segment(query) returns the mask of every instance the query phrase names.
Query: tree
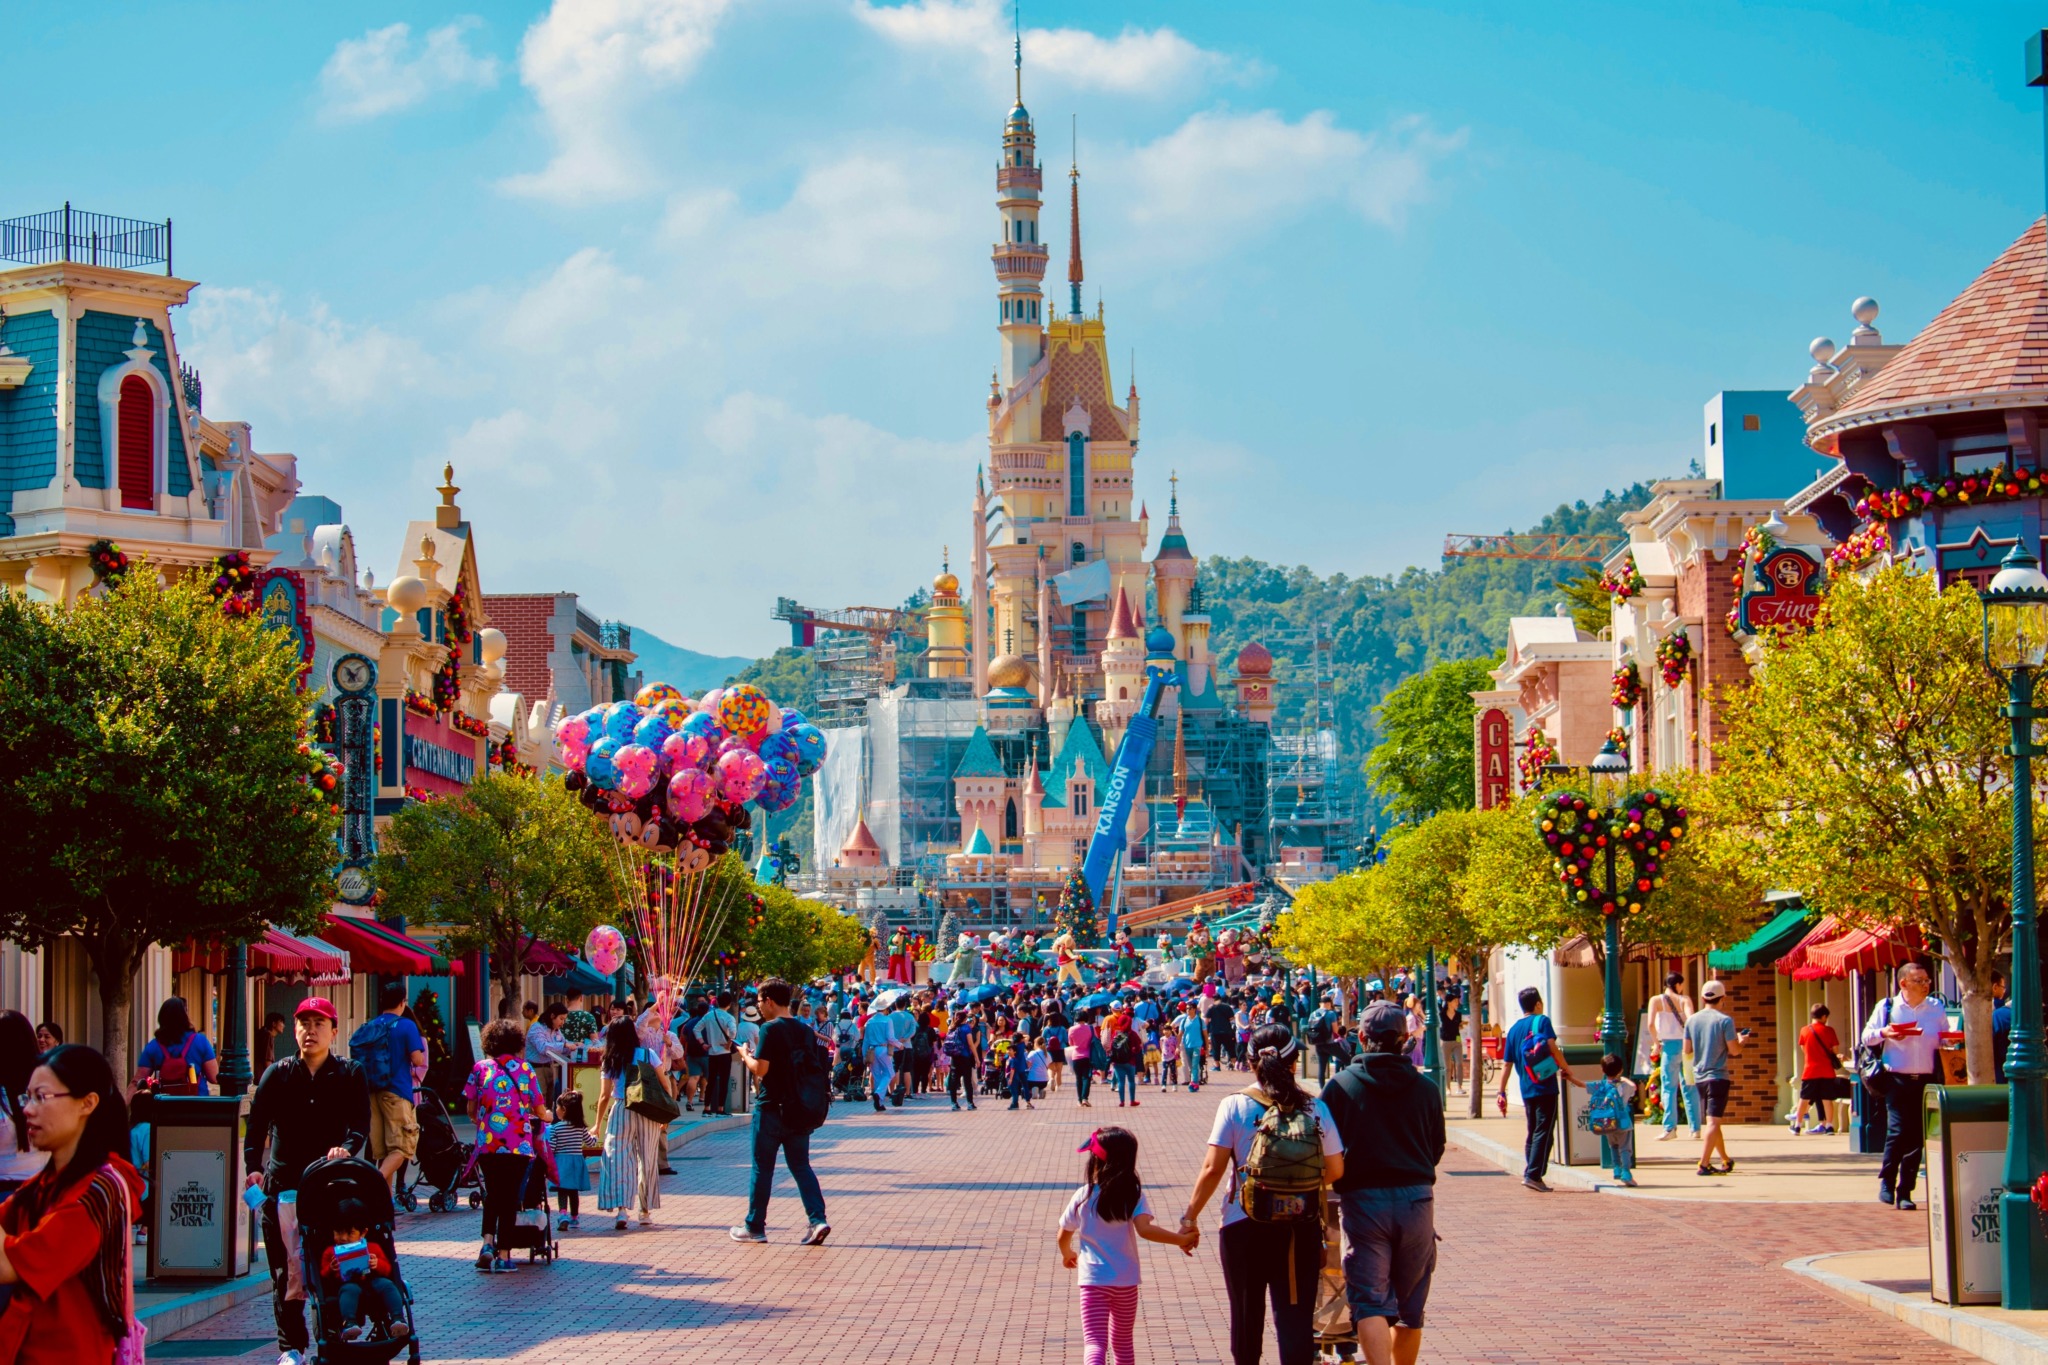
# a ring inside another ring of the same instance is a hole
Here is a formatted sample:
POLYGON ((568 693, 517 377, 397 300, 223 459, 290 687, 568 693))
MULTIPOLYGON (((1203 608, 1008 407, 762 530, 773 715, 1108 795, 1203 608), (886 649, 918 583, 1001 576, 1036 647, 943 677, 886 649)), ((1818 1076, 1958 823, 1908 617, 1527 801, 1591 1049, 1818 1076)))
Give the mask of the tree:
POLYGON ((1070 934, 1076 948, 1093 948, 1098 942, 1096 906, 1081 869, 1078 865, 1071 869, 1063 887, 1060 905, 1055 914, 1055 936, 1062 932, 1070 934))
POLYGON ((1728 733, 1719 754, 1717 788, 1728 817, 1741 823, 1771 875, 1851 927, 1918 926, 1932 937, 1962 987, 1969 1080, 1985 1084, 1993 1075, 1988 973, 2010 952, 2011 765, 2005 755, 2004 686, 1982 663, 1982 611, 1974 590, 1959 582, 1938 593, 1932 578, 1893 567, 1864 579, 1837 577, 1812 632, 1772 638, 1766 666, 1750 688, 1730 700, 1728 733))
POLYGON ((866 931, 857 920, 826 904, 798 897, 779 885, 757 888, 764 902, 761 921, 746 939, 739 961, 746 976, 756 980, 774 976, 799 984, 823 975, 839 972, 858 964, 867 951, 866 931))
POLYGON ((487 950, 497 996, 512 996, 524 957, 537 942, 576 946, 618 906, 610 835, 556 777, 538 781, 495 772, 479 779, 456 797, 407 804, 394 817, 381 839, 376 876, 387 897, 387 909, 412 921, 447 927, 453 951, 487 950))
POLYGON ((331 900, 338 813, 325 789, 329 762, 306 742, 297 651, 257 619, 226 616, 197 574, 168 585, 139 560, 116 586, 64 608, 0 591, 0 828, 7 832, 6 894, 0 896, 0 935, 35 949, 67 936, 78 939, 99 982, 104 1049, 118 1076, 129 1074, 127 1023, 134 975, 150 945, 259 936, 265 924, 310 929, 331 900))
POLYGON ((1421 820, 1438 812, 1470 809, 1475 802, 1473 708, 1470 693, 1492 687, 1492 660, 1464 659, 1443 662, 1396 685, 1379 705, 1377 716, 1379 742, 1366 760, 1366 774, 1388 814, 1399 820, 1421 820))

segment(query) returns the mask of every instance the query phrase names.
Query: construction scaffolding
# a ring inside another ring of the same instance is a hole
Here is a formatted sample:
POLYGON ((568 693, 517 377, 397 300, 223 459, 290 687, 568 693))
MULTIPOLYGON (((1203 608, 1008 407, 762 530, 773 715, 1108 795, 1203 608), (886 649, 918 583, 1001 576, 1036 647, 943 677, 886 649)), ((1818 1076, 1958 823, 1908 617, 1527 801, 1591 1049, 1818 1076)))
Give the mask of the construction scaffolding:
POLYGON ((1273 866, 1295 865, 1294 879, 1311 879, 1345 870, 1354 844, 1357 819, 1351 781, 1342 760, 1335 715, 1334 643, 1328 625, 1317 621, 1304 630, 1292 633, 1293 640, 1308 645, 1307 684, 1298 716, 1274 724, 1266 776, 1265 808, 1268 820, 1268 857, 1273 866))
POLYGON ((822 725, 858 723, 867 703, 895 683, 897 653, 915 613, 900 609, 869 607, 812 610, 788 598, 778 598, 772 616, 792 625, 792 646, 810 648, 819 671, 813 720, 822 725))

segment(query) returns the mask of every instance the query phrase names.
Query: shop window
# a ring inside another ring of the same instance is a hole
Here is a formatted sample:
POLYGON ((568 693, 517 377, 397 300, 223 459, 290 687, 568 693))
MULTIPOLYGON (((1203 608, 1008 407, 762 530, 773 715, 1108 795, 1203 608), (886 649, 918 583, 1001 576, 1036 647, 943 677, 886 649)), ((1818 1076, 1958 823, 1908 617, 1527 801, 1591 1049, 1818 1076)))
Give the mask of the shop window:
POLYGON ((1760 432, 1760 417, 1755 414, 1745 414, 1742 419, 1744 432, 1760 432))
POLYGON ((156 407, 154 390, 143 377, 132 374, 121 381, 118 402, 117 462, 121 504, 124 509, 155 510, 155 449, 156 407))

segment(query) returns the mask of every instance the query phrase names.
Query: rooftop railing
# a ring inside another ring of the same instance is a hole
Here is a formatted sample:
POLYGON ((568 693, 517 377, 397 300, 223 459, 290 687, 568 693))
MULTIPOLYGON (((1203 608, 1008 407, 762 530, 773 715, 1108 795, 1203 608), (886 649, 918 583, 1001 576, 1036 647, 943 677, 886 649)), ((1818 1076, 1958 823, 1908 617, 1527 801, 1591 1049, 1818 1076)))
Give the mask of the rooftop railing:
POLYGON ((67 202, 60 210, 0 221, 0 259, 33 265, 64 261, 131 270, 161 263, 167 276, 172 273, 172 223, 168 219, 160 223, 78 211, 67 202))

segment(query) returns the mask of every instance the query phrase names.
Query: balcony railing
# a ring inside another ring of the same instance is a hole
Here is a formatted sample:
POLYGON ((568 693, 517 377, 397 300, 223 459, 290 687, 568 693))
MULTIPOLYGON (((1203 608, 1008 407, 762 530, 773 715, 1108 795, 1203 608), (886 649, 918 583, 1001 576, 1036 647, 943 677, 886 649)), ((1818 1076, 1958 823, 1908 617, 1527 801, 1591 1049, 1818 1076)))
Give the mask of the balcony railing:
POLYGON ((78 211, 67 202, 60 210, 0 221, 0 259, 32 265, 66 261, 131 270, 161 263, 167 276, 172 273, 172 225, 170 219, 160 223, 78 211))

